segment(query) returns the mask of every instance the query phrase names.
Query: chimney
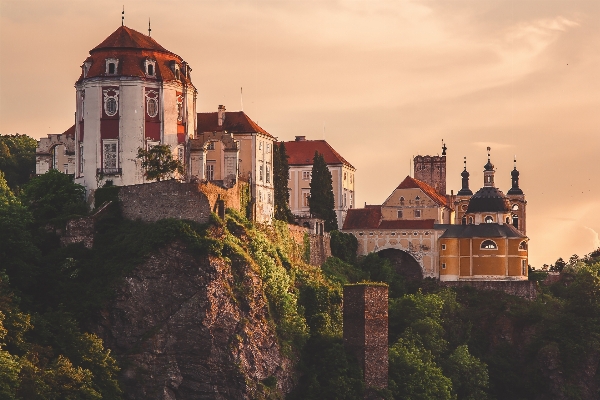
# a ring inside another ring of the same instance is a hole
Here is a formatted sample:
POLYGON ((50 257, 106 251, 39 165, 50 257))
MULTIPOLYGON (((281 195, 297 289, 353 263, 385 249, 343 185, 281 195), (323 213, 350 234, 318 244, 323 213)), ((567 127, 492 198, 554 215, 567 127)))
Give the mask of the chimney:
POLYGON ((218 108, 218 126, 223 126, 223 125, 225 118, 225 113, 226 109, 224 105, 219 105, 218 108))
POLYGON ((303 141, 307 140, 305 138, 305 136, 295 136, 295 141, 303 141))

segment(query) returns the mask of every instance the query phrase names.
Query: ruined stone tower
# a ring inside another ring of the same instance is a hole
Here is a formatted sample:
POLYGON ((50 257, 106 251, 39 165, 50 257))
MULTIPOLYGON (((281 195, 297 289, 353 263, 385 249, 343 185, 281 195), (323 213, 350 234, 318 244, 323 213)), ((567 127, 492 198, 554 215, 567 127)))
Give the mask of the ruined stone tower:
POLYGON ((447 147, 443 144, 441 156, 417 156, 413 158, 414 168, 414 178, 424 182, 431 186, 441 195, 446 195, 446 153, 447 147))
POLYGON ((388 287, 384 284, 355 284, 344 286, 343 301, 343 333, 344 345, 351 353, 355 355, 363 372, 364 380, 366 387, 381 389, 387 387, 388 383, 388 287))

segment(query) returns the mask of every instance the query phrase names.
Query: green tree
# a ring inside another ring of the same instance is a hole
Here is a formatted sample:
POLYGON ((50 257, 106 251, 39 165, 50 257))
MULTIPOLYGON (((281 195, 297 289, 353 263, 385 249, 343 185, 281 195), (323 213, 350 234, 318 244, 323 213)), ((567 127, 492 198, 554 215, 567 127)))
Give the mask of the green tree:
POLYGON ((389 387, 395 399, 426 400, 451 400, 455 398, 452 392, 452 381, 444 375, 441 368, 435 363, 432 353, 424 348, 417 342, 407 339, 399 339, 389 350, 389 387))
POLYGON ((358 241, 354 235, 337 231, 332 231, 331 236, 330 243, 332 255, 346 262, 351 263, 355 263, 357 254, 358 245, 358 241))
POLYGON ((29 227, 33 220, 31 214, 12 193, 4 179, 4 174, 0 171, 0 252, 1 268, 5 270, 13 280, 20 287, 30 284, 34 281, 35 271, 35 265, 39 257, 39 250, 33 245, 29 227))
POLYGON ((274 201, 275 219, 289 222, 293 222, 294 218, 289 207, 289 192, 288 181, 289 173, 288 156, 286 152, 285 144, 282 141, 278 147, 277 143, 273 145, 273 172, 274 194, 274 201))
POLYGON ((35 174, 35 151, 37 144, 36 140, 26 135, 15 134, 13 135, 0 135, 0 171, 5 172, 5 178, 9 186, 12 190, 16 191, 24 184, 35 174))
POLYGON ((142 168, 145 170, 144 176, 149 180, 153 180, 160 181, 174 177, 176 173, 183 176, 184 170, 183 165, 180 160, 174 160, 170 145, 157 145, 147 150, 142 148, 138 148, 138 153, 136 158, 140 159, 142 168))
POLYGON ((85 188, 78 184, 74 183, 72 177, 57 170, 51 170, 46 173, 30 180, 23 188, 22 198, 24 203, 32 213, 36 224, 41 225, 63 223, 70 218, 87 214, 87 206, 85 202, 85 188))
POLYGON ((461 345, 456 348, 448 358, 444 364, 445 375, 451 379, 454 392, 459 400, 486 400, 488 397, 487 392, 489 381, 487 365, 469 353, 468 345, 461 345))
POLYGON ((325 230, 329 232, 338 229, 338 223, 335 209, 335 205, 332 182, 332 176, 322 154, 316 151, 313 160, 312 174, 310 186, 309 208, 312 215, 325 221, 325 230))

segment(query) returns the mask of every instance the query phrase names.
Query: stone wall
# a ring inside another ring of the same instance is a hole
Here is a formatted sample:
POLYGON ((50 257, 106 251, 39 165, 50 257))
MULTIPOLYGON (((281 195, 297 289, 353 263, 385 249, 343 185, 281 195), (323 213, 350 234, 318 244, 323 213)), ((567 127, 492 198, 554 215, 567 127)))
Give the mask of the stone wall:
POLYGON ((241 182, 239 181, 230 188, 225 188, 212 183, 209 181, 204 181, 197 184, 200 191, 207 197, 212 211, 216 213, 215 204, 219 198, 225 202, 225 208, 240 210, 240 193, 241 185, 247 185, 247 183, 241 182))
POLYGON ((296 225, 288 225, 290 234, 295 241, 300 245, 304 245, 304 239, 305 235, 308 235, 310 246, 310 257, 309 264, 319 266, 323 264, 328 259, 326 258, 331 257, 330 235, 328 232, 321 235, 310 233, 310 228, 303 227, 296 225))
POLYGON ((439 284, 448 287, 452 287, 471 286, 479 290, 486 290, 501 291, 511 295, 518 296, 530 300, 535 300, 537 296, 537 283, 534 281, 444 281, 439 284))
POLYGON ((95 228, 95 224, 97 217, 104 213, 105 211, 111 203, 110 202, 105 204, 89 216, 74 219, 67 221, 65 231, 61 236, 60 240, 63 247, 74 243, 83 243, 86 248, 93 248, 93 243, 95 228))
POLYGON ((376 284, 355 284, 344 286, 343 299, 343 338, 345 347, 356 357, 363 372, 365 385, 369 388, 386 388, 388 383, 388 285, 376 284))
POLYGON ((148 222, 154 222, 165 218, 186 219, 202 223, 208 223, 212 209, 209 199, 201 189, 199 184, 191 183, 184 183, 174 180, 163 181, 120 187, 119 194, 123 215, 127 219, 135 220, 139 219, 148 222))

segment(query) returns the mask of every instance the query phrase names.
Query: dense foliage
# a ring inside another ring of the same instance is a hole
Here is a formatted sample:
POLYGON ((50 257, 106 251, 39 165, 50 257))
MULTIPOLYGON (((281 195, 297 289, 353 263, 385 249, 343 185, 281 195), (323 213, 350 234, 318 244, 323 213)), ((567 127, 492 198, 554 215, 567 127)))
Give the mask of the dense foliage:
POLYGON ((289 207, 289 189, 288 184, 289 172, 288 157, 284 142, 281 142, 278 146, 276 142, 273 146, 273 173, 274 195, 274 215, 275 219, 283 221, 293 222, 294 220, 293 216, 289 207))
POLYGON ((157 145, 150 148, 151 149, 138 148, 137 159, 141 159, 141 165, 144 170, 144 176, 149 180, 154 180, 159 181, 175 177, 176 173, 180 176, 184 174, 184 169, 182 161, 174 158, 172 152, 170 145, 157 145))
POLYGON ((36 140, 26 135, 17 134, 11 135, 4 135, 0 134, 0 171, 3 171, 8 185, 13 191, 18 192, 20 187, 28 181, 35 173, 35 151, 37 143, 36 140))
POLYGON ((327 232, 337 230, 338 225, 337 216, 335 210, 335 203, 332 182, 332 176, 322 154, 316 151, 313 160, 312 173, 310 185, 310 189, 309 206, 311 215, 324 220, 325 222, 325 229, 327 232))

